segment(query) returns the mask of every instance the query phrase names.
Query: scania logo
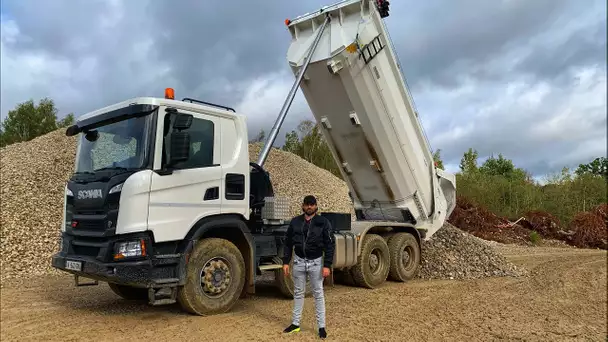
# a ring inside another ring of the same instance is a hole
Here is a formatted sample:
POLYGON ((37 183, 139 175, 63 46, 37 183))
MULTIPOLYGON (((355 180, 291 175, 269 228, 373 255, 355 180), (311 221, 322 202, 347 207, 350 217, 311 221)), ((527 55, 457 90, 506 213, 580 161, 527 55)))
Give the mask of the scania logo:
POLYGON ((92 189, 88 190, 82 190, 78 191, 78 199, 91 199, 102 198, 102 190, 100 189, 92 189))

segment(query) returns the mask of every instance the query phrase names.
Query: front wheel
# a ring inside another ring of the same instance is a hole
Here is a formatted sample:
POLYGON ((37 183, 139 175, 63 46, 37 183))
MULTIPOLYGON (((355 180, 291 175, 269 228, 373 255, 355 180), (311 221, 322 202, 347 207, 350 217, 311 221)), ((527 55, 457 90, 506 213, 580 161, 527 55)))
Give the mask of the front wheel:
POLYGON ((178 290, 178 300, 183 309, 191 313, 203 316, 227 312, 231 309, 239 298, 245 283, 245 264, 243 256, 237 247, 228 240, 216 238, 209 238, 197 242, 186 267, 186 284, 178 290))

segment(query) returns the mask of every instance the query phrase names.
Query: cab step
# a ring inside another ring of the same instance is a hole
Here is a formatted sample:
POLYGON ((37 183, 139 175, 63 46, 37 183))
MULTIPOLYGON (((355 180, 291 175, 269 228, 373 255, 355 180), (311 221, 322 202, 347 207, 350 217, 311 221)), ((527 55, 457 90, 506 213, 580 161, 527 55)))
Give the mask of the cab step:
MULTIPOLYGON (((74 279, 75 285, 76 287, 89 286, 94 286, 99 285, 99 282, 96 280, 92 280, 92 282, 87 282, 87 283, 78 281, 80 280, 78 275, 74 275, 74 279)), ((85 278, 88 279, 90 278, 85 278)))
POLYGON ((149 304, 154 306, 171 304, 176 303, 177 291, 177 286, 171 286, 173 287, 152 288, 148 288, 148 298, 149 304))

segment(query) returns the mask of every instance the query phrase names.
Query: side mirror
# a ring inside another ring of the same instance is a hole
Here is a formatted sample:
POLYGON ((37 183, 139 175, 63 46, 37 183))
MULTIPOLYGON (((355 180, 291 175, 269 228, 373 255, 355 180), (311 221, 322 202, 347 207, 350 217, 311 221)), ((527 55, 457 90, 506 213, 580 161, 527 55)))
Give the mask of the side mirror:
POLYGON ((189 133, 185 132, 174 132, 171 136, 170 158, 169 165, 174 165, 177 163, 186 161, 189 159, 190 147, 190 137, 189 133))
POLYGON ((173 128, 178 130, 182 130, 190 128, 191 125, 193 120, 193 115, 180 113, 181 114, 177 114, 175 120, 173 124, 173 128))
POLYGON ((74 124, 74 125, 69 126, 66 130, 66 136, 70 137, 78 134, 79 132, 80 134, 80 130, 78 126, 74 124))

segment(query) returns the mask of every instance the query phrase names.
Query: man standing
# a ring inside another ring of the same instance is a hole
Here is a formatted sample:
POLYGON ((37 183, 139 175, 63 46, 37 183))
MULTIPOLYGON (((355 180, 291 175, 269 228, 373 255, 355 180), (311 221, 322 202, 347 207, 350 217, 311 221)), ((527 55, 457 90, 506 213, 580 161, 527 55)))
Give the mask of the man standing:
POLYGON ((286 277, 289 273, 289 264, 292 257, 292 248, 294 252, 292 277, 294 282, 294 304, 292 320, 292 324, 284 330, 285 334, 300 331, 300 324, 304 302, 304 296, 306 288, 306 278, 309 276, 314 298, 319 337, 323 338, 327 336, 325 324, 325 305, 323 281, 330 274, 334 253, 334 239, 331 225, 328 219, 316 214, 318 209, 316 198, 310 195, 305 197, 302 206, 303 214, 295 217, 291 221, 286 234, 286 241, 283 259, 283 269, 286 277))

